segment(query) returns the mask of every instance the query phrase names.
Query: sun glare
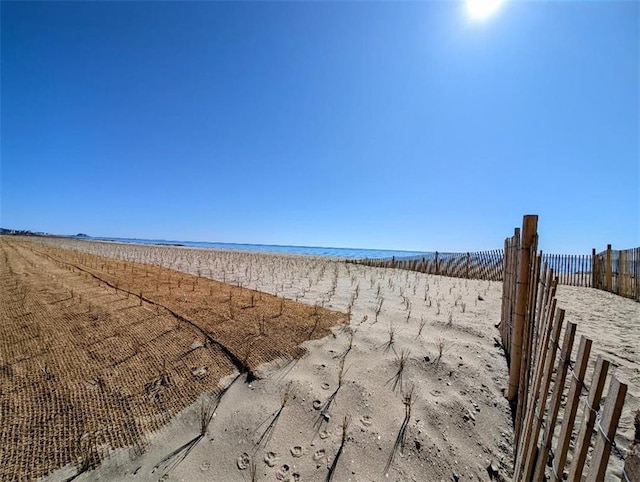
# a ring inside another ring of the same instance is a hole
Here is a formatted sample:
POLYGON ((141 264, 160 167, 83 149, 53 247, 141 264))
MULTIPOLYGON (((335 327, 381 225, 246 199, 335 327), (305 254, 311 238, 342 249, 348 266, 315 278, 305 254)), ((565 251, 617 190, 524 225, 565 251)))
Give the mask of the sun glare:
POLYGON ((483 20, 489 17, 497 11, 503 2, 503 0, 466 0, 467 11, 470 16, 474 19, 483 20))

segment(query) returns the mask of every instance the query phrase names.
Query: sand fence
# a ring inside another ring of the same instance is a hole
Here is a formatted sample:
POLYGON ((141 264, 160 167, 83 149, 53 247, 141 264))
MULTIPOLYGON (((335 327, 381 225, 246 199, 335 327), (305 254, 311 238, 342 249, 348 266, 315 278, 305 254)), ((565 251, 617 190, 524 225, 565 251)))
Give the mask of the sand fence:
MULTIPOLYGON (((607 291, 628 298, 640 301, 640 247, 623 250, 613 250, 609 244, 607 249, 598 253, 593 249, 591 254, 564 254, 540 253, 542 263, 553 269, 559 284, 568 286, 589 287, 607 291)), ((430 274, 460 278, 499 281, 505 280, 505 273, 509 268, 504 254, 514 246, 506 244, 514 237, 506 239, 504 249, 490 250, 462 253, 442 252, 426 253, 422 256, 398 257, 375 259, 368 258, 348 261, 354 263, 377 267, 404 269, 430 274)))
POLYGON ((545 480, 546 476, 555 481, 563 480, 566 471, 570 480, 580 480, 584 472, 587 481, 605 480, 605 474, 617 471, 622 480, 633 480, 627 471, 630 460, 625 468, 613 469, 609 463, 611 451, 617 451, 620 458, 625 458, 616 447, 615 438, 628 386, 612 375, 605 403, 601 404, 611 362, 601 356, 591 357, 592 340, 584 336, 580 337, 575 358, 573 358, 577 327, 575 323, 565 320, 565 311, 558 306, 555 297, 558 280, 557 274, 537 251, 537 216, 524 216, 522 231, 516 229, 514 235, 505 241, 505 269, 500 330, 510 369, 509 386, 507 396, 514 410, 515 434, 515 456, 514 481, 545 480), (593 439, 593 450, 589 452, 593 439))

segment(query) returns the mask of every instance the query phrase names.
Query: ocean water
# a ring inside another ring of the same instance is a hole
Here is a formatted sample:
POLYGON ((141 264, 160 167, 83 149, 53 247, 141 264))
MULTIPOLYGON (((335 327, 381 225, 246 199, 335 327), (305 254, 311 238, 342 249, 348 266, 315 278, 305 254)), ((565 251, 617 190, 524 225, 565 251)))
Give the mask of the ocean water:
POLYGON ((84 239, 125 243, 192 247, 261 252, 331 257, 349 259, 373 258, 377 259, 394 257, 398 258, 417 257, 431 257, 434 253, 415 251, 389 250, 354 248, 321 247, 254 244, 245 244, 209 242, 178 241, 155 239, 124 238, 106 237, 88 237, 84 239))

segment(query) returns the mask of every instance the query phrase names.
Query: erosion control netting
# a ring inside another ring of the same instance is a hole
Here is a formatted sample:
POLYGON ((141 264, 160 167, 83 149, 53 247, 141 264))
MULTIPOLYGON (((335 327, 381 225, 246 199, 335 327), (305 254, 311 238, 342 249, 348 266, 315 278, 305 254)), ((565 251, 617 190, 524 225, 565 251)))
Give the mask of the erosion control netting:
POLYGON ((129 446, 135 453, 145 449, 145 435, 167 423, 172 416, 197 400, 202 393, 218 391, 220 378, 245 369, 253 373, 260 364, 277 359, 302 356, 301 342, 327 335, 331 326, 346 321, 346 315, 163 268, 109 259, 30 243, 0 240, 0 459, 0 480, 35 479, 70 463, 82 471, 96 466, 112 449, 129 446))

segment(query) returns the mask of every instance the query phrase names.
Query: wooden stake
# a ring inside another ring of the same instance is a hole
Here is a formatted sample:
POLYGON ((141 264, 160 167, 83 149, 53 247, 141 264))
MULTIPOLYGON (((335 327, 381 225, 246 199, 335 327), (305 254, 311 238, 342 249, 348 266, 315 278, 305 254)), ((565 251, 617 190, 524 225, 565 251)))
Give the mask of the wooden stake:
MULTIPOLYGON (((530 380, 533 376, 532 371, 535 369, 533 351, 533 339, 534 327, 535 303, 541 257, 536 255, 531 265, 527 306, 529 307, 525 318, 525 327, 523 335, 522 350, 522 362, 520 368, 520 375, 517 400, 516 421, 516 432, 519 433, 520 428, 525 418, 525 414, 527 410, 527 406, 530 380)), ((531 248, 532 252, 537 251, 537 235, 531 248)))
POLYGON ((608 243, 605 258, 605 276, 606 290, 611 292, 613 288, 612 279, 612 258, 611 254, 612 254, 611 244, 608 243))
POLYGON ((589 391, 589 397, 585 411, 583 422, 575 443, 575 448, 572 461, 570 467, 568 480, 581 480, 582 474, 590 444, 591 437, 605 383, 610 362, 598 355, 589 391))
POLYGON ((523 221, 523 237, 519 255, 518 268, 516 309, 511 346, 511 360, 509 382, 507 398, 512 404, 517 400, 518 389, 520 370, 520 366, 522 362, 522 348, 525 319, 527 312, 527 305, 529 290, 529 283, 531 264, 531 247, 534 242, 537 230, 537 223, 538 217, 535 215, 525 215, 523 221))
POLYGON ((580 396, 584 383, 584 378, 588 364, 592 341, 583 335, 581 338, 568 397, 564 413, 562 425, 555 452, 553 462, 553 468, 554 480, 559 481, 563 481, 562 476, 573 429, 580 396))
POLYGON ((471 253, 467 252, 466 257, 466 265, 465 274, 465 278, 469 279, 469 274, 470 258, 470 254, 471 253))
MULTIPOLYGON (((539 290, 537 303, 536 305, 537 311, 534 319, 534 323, 536 328, 535 335, 535 339, 534 344, 538 340, 541 335, 541 328, 542 314, 543 308, 546 303, 546 298, 549 294, 550 288, 548 284, 548 266, 546 261, 543 266, 543 269, 541 277, 542 289, 539 290)), ((540 253, 540 257, 542 260, 542 253, 540 253)))
POLYGON ((621 382, 614 377, 608 392, 600 423, 596 423, 596 429, 598 434, 596 443, 594 449, 589 473, 586 480, 588 482, 595 482, 604 480, 607 466, 611 450, 614 443, 614 439, 627 391, 627 385, 621 382))

